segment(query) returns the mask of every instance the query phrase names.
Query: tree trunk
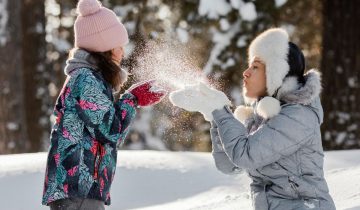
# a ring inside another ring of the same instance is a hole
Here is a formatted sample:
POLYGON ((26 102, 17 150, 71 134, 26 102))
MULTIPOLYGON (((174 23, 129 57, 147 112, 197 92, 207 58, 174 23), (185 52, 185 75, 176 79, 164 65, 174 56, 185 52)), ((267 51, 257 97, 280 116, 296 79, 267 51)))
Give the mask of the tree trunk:
POLYGON ((45 42, 45 8, 43 0, 26 0, 22 1, 23 6, 21 10, 22 18, 22 49, 23 53, 22 57, 24 81, 24 90, 25 116, 25 122, 27 126, 27 135, 30 146, 27 152, 37 152, 41 150, 43 138, 49 131, 49 118, 46 113, 47 107, 43 105, 49 97, 46 78, 45 57, 46 53, 45 42))
POLYGON ((324 109, 323 140, 325 149, 347 149, 360 147, 360 96, 360 44, 359 40, 360 36, 360 29, 358 25, 360 18, 360 5, 358 0, 324 0, 323 15, 323 47, 321 68, 323 75, 323 84, 324 88, 322 98, 324 109))
POLYGON ((4 0, 0 2, 0 6, 3 10, 0 15, 0 38, 1 40, 0 45, 0 67, 1 71, 0 78, 0 154, 23 152, 28 146, 26 132, 27 129, 25 121, 23 93, 23 85, 22 56, 21 44, 22 39, 21 16, 21 11, 22 0, 4 0))
POLYGON ((33 1, 25 0, 4 0, 0 2, 0 7, 5 9, 0 16, 0 42, 1 46, 0 51, 0 56, 1 60, 0 65, 1 70, 0 79, 0 154, 11 153, 36 152, 41 150, 43 132, 49 132, 48 125, 48 118, 46 114, 47 109, 43 109, 43 100, 47 98, 47 82, 43 79, 45 56, 45 19, 44 2, 40 0, 33 1))

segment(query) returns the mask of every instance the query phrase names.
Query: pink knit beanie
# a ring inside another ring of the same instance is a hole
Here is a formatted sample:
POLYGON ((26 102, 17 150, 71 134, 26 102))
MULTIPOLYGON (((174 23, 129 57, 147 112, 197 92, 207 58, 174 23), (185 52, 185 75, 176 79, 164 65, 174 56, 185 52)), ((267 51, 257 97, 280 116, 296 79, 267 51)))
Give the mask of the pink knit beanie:
POLYGON ((115 13, 109 9, 102 6, 98 0, 79 0, 77 7, 78 16, 74 24, 75 40, 75 47, 82 48, 90 51, 97 52, 103 52, 122 46, 126 45, 128 42, 128 35, 127 31, 122 23, 118 19, 115 13))

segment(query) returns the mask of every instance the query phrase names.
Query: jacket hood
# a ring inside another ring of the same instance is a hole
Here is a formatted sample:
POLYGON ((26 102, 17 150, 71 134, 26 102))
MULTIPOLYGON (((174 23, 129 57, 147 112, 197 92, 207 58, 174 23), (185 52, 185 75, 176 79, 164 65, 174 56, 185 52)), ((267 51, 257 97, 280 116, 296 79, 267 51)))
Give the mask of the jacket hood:
POLYGON ((309 107, 315 112, 319 119, 319 123, 322 123, 323 119, 323 112, 319 96, 321 92, 321 75, 319 71, 312 69, 307 72, 304 76, 305 82, 304 84, 300 84, 295 77, 291 77, 285 78, 283 83, 278 92, 276 99, 271 97, 266 97, 256 102, 251 106, 241 106, 237 107, 234 113, 235 117, 241 122, 243 123, 254 114, 258 114, 262 117, 266 119, 270 118, 276 115, 280 112, 280 101, 283 104, 301 104, 309 107))
POLYGON ((321 73, 314 69, 308 71, 308 73, 304 75, 305 81, 305 85, 301 86, 296 82, 294 82, 295 78, 288 78, 290 79, 285 81, 282 87, 279 91, 279 100, 285 103, 292 103, 305 105, 311 108, 317 115, 319 119, 320 125, 323 121, 323 111, 320 100, 320 94, 322 89, 321 82, 321 73))
POLYGON ((305 81, 304 85, 298 84, 296 77, 290 77, 285 79, 283 84, 278 92, 278 99, 286 103, 293 103, 307 105, 311 104, 315 98, 319 96, 322 88, 321 85, 321 75, 319 71, 312 69, 307 72, 304 76, 305 81))

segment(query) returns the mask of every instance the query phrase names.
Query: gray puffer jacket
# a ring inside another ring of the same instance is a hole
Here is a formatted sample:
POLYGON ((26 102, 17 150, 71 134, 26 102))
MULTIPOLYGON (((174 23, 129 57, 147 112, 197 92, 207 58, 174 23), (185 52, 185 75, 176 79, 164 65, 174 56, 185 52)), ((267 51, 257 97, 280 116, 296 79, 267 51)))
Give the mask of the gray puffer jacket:
POLYGON ((303 86, 280 97, 283 103, 279 114, 267 120, 257 115, 256 111, 246 120, 244 124, 237 120, 228 108, 213 111, 214 122, 212 122, 211 135, 213 146, 213 155, 217 168, 221 171, 229 174, 244 169, 252 179, 251 192, 254 210, 301 210, 305 209, 324 210, 334 210, 335 206, 328 189, 323 170, 323 163, 324 155, 322 147, 320 128, 323 118, 323 111, 318 94, 321 88, 319 74, 312 71, 306 75, 306 82, 303 86), (317 92, 314 88, 318 88, 317 92))

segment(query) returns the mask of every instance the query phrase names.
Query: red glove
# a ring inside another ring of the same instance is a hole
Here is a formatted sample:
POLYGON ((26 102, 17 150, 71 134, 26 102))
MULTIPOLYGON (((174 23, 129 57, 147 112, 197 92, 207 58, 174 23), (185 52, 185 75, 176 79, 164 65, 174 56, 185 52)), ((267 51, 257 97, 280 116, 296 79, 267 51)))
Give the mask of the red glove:
POLYGON ((167 91, 156 86, 155 85, 156 80, 151 80, 132 85, 128 90, 128 91, 136 97, 139 106, 148 106, 153 105, 161 101, 163 98, 167 93, 167 91))

